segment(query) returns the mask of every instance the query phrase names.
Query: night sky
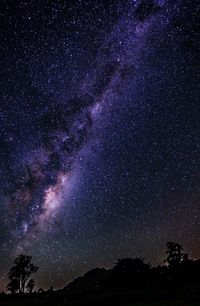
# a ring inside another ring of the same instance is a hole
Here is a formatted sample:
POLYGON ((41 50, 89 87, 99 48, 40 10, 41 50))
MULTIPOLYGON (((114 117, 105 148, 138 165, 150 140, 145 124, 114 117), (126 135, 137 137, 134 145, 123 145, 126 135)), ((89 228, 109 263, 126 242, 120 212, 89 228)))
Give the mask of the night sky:
POLYGON ((0 244, 0 289, 3 290, 7 280, 6 275, 15 257, 22 253, 33 255, 33 260, 40 268, 35 278, 38 288, 61 287, 76 277, 95 267, 111 267, 117 258, 143 256, 156 265, 163 263, 166 241, 180 242, 193 258, 200 257, 200 117, 198 52, 200 7, 197 0, 74 0, 1 0, 0 15, 1 42, 0 47, 1 72, 0 79, 0 244))

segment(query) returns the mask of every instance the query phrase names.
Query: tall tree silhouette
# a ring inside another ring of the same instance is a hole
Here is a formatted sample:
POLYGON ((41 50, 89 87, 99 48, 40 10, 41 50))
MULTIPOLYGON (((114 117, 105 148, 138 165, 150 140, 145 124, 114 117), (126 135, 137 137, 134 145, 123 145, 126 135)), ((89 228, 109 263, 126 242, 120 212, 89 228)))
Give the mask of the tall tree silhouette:
POLYGON ((183 247, 179 243, 171 242, 167 242, 167 252, 166 250, 167 257, 165 261, 163 262, 167 262, 167 263, 171 269, 172 268, 176 266, 181 263, 182 263, 188 259, 188 254, 185 254, 181 251, 183 251, 183 247))
POLYGON ((31 263, 32 258, 33 257, 24 255, 21 255, 15 259, 14 263, 9 272, 8 275, 10 281, 8 285, 7 284, 7 289, 12 292, 20 292, 24 293, 29 280, 30 276, 38 271, 38 267, 31 263))

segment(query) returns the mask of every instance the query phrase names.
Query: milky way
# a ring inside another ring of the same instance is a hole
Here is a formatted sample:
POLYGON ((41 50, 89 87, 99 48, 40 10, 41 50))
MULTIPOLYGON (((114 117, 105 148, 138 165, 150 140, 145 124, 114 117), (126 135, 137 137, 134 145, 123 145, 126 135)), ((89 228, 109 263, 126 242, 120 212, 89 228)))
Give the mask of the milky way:
POLYGON ((199 32, 198 19, 199 8, 196 1, 130 1, 49 1, 29 1, 21 0, 16 3, 12 1, 4 1, 1 15, 3 27, 1 75, 0 135, 1 213, 1 253, 2 286, 6 283, 5 275, 14 256, 22 252, 33 255, 40 268, 37 281, 39 285, 46 287, 52 284, 58 288, 74 277, 95 266, 110 266, 119 256, 146 256, 155 263, 162 262, 165 243, 170 239, 182 241, 193 252, 193 256, 200 256, 199 237, 199 173, 200 151, 199 132, 198 73, 197 56, 199 32))

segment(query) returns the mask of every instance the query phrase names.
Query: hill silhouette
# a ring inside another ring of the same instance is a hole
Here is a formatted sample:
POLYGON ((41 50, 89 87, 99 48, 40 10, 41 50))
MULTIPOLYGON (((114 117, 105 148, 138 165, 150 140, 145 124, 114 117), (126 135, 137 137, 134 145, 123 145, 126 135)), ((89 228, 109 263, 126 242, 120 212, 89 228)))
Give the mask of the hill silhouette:
POLYGON ((103 268, 94 268, 86 273, 81 277, 79 277, 74 280, 62 289, 69 292, 76 291, 81 292, 89 290, 93 290, 97 288, 101 287, 111 274, 111 269, 109 270, 107 270, 103 268))

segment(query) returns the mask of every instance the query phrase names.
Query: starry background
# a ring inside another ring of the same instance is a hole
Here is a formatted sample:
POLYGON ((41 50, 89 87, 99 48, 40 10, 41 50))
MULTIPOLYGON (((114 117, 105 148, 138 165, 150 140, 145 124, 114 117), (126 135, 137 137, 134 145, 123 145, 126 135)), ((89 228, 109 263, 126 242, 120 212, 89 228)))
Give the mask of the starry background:
POLYGON ((153 264, 163 263, 166 242, 170 240, 181 242, 192 258, 200 257, 200 122, 198 49, 199 33, 199 1, 179 0, 119 0, 113 1, 81 0, 77 1, 47 0, 2 0, 0 11, 1 39, 0 112, 0 225, 0 269, 1 273, 0 286, 2 291, 7 281, 6 274, 15 256, 22 253, 33 255, 33 261, 41 267, 36 276, 37 287, 47 288, 52 285, 56 288, 61 287, 74 278, 97 266, 111 267, 118 257, 139 256, 147 257, 153 264))

